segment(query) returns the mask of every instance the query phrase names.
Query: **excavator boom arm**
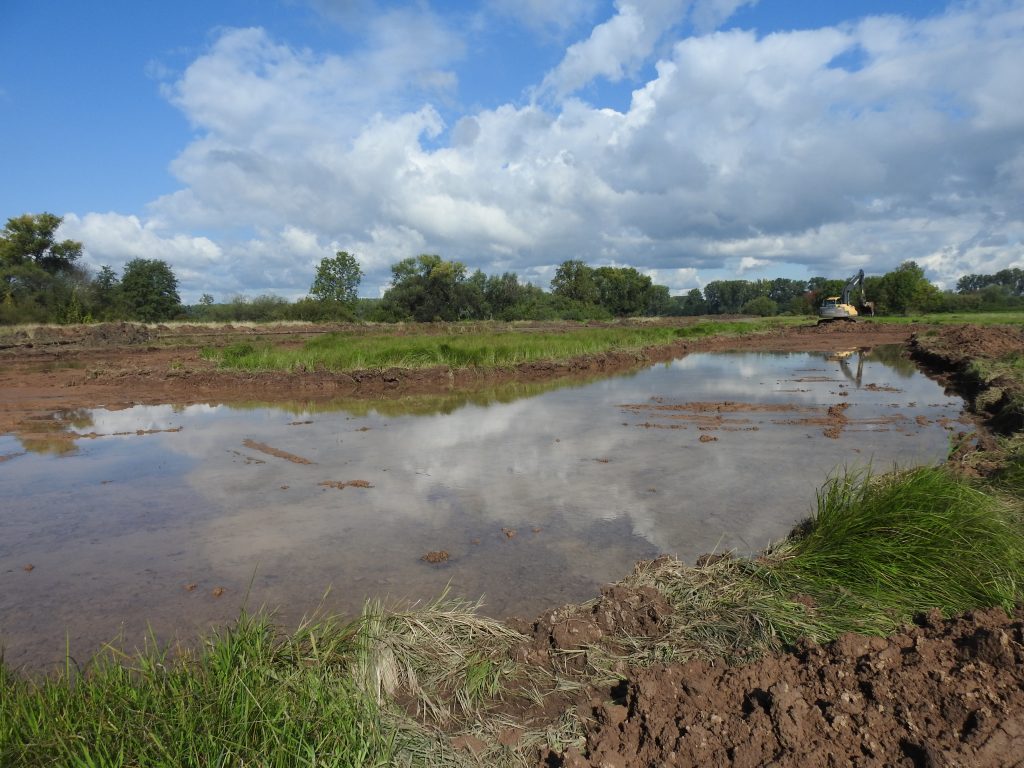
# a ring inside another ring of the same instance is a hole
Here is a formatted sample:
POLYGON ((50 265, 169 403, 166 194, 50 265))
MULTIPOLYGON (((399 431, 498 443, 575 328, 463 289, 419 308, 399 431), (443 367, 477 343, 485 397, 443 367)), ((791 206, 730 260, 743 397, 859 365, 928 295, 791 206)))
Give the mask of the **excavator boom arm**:
POLYGON ((862 303, 866 300, 864 293, 864 274, 863 270, 859 270, 859 272, 848 280, 842 291, 841 302, 844 304, 849 304, 851 295, 853 289, 859 286, 861 290, 862 303))

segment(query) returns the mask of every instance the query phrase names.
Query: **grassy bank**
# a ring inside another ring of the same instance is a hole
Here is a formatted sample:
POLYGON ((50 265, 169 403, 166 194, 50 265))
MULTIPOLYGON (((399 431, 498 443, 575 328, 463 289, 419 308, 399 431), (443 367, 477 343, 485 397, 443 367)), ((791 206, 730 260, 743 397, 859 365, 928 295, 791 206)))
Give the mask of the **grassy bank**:
POLYGON ((444 335, 413 334, 409 335, 377 334, 330 334, 308 341, 300 348, 287 348, 265 343, 241 343, 218 349, 208 347, 202 354, 227 369, 253 371, 343 371, 393 368, 425 368, 439 366, 455 368, 510 366, 544 360, 557 361, 612 352, 634 352, 648 347, 669 345, 677 341, 718 335, 755 333, 783 324, 793 324, 794 318, 765 320, 705 321, 679 327, 660 325, 630 325, 580 328, 557 332, 489 332, 474 330, 444 335))

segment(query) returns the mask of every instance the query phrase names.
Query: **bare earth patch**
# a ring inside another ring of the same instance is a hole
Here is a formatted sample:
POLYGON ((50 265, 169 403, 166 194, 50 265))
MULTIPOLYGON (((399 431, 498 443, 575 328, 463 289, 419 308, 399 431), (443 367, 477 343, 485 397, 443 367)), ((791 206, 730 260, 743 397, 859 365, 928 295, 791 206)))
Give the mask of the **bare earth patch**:
POLYGON ((245 439, 242 444, 248 448, 279 458, 298 464, 310 465, 315 463, 307 459, 251 439, 245 439))
POLYGON ((368 481, 359 479, 356 480, 342 481, 331 480, 318 483, 319 486, 328 488, 343 489, 348 487, 365 488, 371 488, 375 487, 368 481))
POLYGON ((700 661, 636 671, 613 690, 591 690, 587 705, 586 749, 544 754, 540 765, 573 767, 678 765, 789 766, 883 765, 1020 766, 1024 758, 1024 610, 1009 618, 998 608, 945 621, 934 613, 889 639, 847 635, 828 645, 803 644, 790 653, 766 657, 743 667, 724 667, 700 661))

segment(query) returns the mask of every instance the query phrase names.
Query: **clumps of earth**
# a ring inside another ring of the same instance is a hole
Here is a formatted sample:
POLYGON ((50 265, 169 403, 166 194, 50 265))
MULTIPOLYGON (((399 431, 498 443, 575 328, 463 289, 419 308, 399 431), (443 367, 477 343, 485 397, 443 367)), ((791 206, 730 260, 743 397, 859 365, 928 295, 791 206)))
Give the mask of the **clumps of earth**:
POLYGON ((451 558, 448 552, 443 550, 431 551, 423 555, 420 559, 425 562, 432 564, 438 564, 446 562, 451 558))
POLYGON ((374 486, 368 481, 360 479, 345 481, 329 480, 318 483, 318 485, 327 488, 342 489, 350 487, 361 488, 373 488, 374 486))
MULTIPOLYGON (((790 651, 736 668, 696 660, 682 665, 658 665, 634 672, 611 689, 591 688, 580 708, 587 726, 585 747, 543 753, 538 765, 569 768, 682 765, 783 766, 1024 766, 1024 607, 1009 617, 1000 609, 973 612, 947 620, 936 611, 920 617, 916 624, 887 639, 848 634, 825 646, 804 642, 790 651)), ((595 621, 577 630, 584 643, 600 633, 595 621)))

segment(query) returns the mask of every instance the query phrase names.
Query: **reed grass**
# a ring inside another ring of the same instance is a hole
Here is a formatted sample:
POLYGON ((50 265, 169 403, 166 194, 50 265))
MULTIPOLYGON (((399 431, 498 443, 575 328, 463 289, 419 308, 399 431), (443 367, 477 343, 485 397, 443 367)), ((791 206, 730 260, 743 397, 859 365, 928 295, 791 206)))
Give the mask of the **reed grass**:
POLYGON ((510 366, 544 360, 558 361, 612 352, 637 352, 648 347, 666 346, 681 340, 717 335, 753 333, 777 326, 782 320, 710 321, 680 327, 664 326, 636 326, 585 328, 561 332, 469 332, 441 335, 419 334, 403 335, 331 333, 308 341, 300 349, 275 347, 268 343, 240 343, 221 348, 204 348, 203 357, 217 361, 222 368, 252 371, 287 371, 291 372, 368 370, 392 368, 467 367, 488 368, 510 366))

